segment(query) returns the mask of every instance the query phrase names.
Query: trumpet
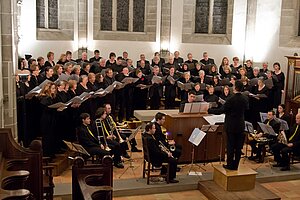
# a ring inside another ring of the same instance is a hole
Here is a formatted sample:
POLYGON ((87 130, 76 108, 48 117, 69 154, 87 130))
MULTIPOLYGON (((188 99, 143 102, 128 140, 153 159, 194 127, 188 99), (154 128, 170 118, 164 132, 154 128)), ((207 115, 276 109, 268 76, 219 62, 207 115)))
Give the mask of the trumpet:
POLYGON ((102 132, 102 136, 104 140, 105 145, 105 149, 106 151, 110 151, 111 150, 108 146, 106 138, 104 134, 103 125, 102 127, 101 119, 96 119, 95 122, 97 130, 97 138, 99 142, 100 146, 101 144, 101 137, 99 133, 99 128, 101 128, 102 132))
POLYGON ((170 147, 170 151, 174 152, 176 149, 176 148, 175 144, 171 145, 170 145, 169 149, 170 147))
MULTIPOLYGON (((167 154, 171 153, 169 149, 160 141, 159 142, 159 146, 163 152, 167 153, 167 154)), ((175 158, 173 156, 170 157, 175 158)))
POLYGON ((117 128, 115 123, 110 115, 109 114, 107 118, 108 122, 108 123, 110 127, 111 133, 113 136, 113 132, 115 129, 117 133, 117 137, 119 138, 119 143, 127 142, 121 138, 123 137, 121 137, 119 132, 117 128))

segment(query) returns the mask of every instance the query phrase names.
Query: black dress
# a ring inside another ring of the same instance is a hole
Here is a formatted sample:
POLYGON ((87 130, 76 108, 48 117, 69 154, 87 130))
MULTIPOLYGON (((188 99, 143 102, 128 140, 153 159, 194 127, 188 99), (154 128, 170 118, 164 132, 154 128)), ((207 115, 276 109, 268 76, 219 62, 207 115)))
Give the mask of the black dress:
POLYGON ((53 158, 55 156, 56 148, 55 150, 56 142, 56 133, 55 133, 57 125, 57 113, 56 109, 49 108, 48 106, 53 104, 56 103, 54 98, 52 98, 49 96, 42 96, 40 99, 41 109, 42 117, 41 115, 40 122, 42 137, 43 155, 46 156, 53 158))
POLYGON ((276 76, 275 80, 273 80, 274 85, 273 90, 274 100, 273 104, 273 108, 277 108, 278 106, 281 102, 282 92, 280 91, 284 90, 285 76, 283 72, 281 72, 278 74, 272 73, 276 76))

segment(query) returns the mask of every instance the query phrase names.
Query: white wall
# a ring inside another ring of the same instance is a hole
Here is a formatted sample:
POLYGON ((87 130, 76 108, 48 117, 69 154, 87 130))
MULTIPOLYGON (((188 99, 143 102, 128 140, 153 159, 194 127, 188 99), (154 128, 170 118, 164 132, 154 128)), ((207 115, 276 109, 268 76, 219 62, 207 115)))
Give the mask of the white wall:
MULTIPOLYGON (((244 53, 245 36, 246 10, 247 0, 235 0, 234 7, 232 38, 232 45, 218 45, 196 44, 182 43, 182 36, 183 0, 172 0, 172 12, 171 31, 169 48, 172 52, 178 49, 185 60, 188 52, 192 52, 196 59, 201 59, 203 51, 208 51, 209 55, 214 58, 218 66, 223 56, 227 56, 231 59, 234 56, 238 56, 242 61, 244 53)), ((299 49, 285 48, 279 47, 279 30, 281 10, 281 0, 257 0, 257 11, 254 41, 253 42, 254 49, 251 51, 253 55, 247 57, 246 59, 253 59, 257 63, 267 61, 271 64, 277 60, 282 64, 284 71, 287 60, 283 57, 286 55, 291 55, 299 49)), ((42 56, 46 57, 47 52, 51 50, 55 53, 56 61, 61 53, 70 50, 74 52, 74 57, 76 57, 78 42, 76 38, 74 41, 36 41, 36 21, 35 0, 27 0, 23 2, 21 24, 21 41, 19 47, 20 56, 28 53, 33 55, 33 57, 42 56)), ((90 21, 88 27, 89 33, 88 40, 89 56, 92 56, 93 49, 99 49, 102 56, 107 58, 109 53, 112 51, 119 55, 125 50, 129 52, 129 56, 135 61, 138 60, 140 53, 145 53, 149 61, 152 58, 153 52, 158 51, 160 47, 159 40, 157 36, 157 42, 142 42, 120 41, 94 41, 92 35, 91 27, 92 21, 90 21)), ((158 8, 158 19, 160 19, 160 13, 158 8)), ((89 0, 89 4, 93 1, 89 0)), ((74 34, 76 36, 76 29, 74 34)), ((90 7, 88 10, 91 11, 90 7)))

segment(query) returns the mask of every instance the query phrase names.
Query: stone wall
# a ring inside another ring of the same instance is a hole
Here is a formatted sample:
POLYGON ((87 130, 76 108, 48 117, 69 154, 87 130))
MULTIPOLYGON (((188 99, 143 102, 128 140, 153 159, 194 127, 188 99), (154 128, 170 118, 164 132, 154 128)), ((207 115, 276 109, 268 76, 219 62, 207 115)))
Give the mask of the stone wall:
POLYGON ((300 37, 298 36, 299 30, 299 20, 300 0, 282 0, 281 20, 280 25, 279 45, 282 47, 295 47, 299 48, 300 46, 300 37))
POLYGON ((17 45, 18 40, 17 35, 16 17, 17 15, 16 11, 17 6, 16 1, 2 0, 0 3, 0 19, 1 29, 0 27, 1 41, 0 61, 1 68, 0 79, 1 79, 0 83, 2 93, 0 100, 0 127, 12 128, 13 133, 15 138, 17 137, 17 131, 16 126, 17 122, 16 107, 16 93, 14 72, 17 64, 17 45))

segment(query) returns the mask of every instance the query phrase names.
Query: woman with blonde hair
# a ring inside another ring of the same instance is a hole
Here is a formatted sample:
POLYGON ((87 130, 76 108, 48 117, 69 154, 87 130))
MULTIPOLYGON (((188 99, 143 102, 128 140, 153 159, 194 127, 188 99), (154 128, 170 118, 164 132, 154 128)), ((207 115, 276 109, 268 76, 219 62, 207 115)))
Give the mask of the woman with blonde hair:
POLYGON ((41 106, 41 112, 42 114, 40 120, 40 125, 42 136, 43 155, 51 158, 55 158, 55 154, 57 149, 55 149, 57 138, 56 133, 57 122, 56 121, 57 113, 56 109, 51 108, 47 107, 57 102, 56 101, 57 88, 55 84, 55 83, 50 82, 45 85, 39 95, 39 98, 41 106))
POLYGON ((229 65, 229 61, 228 57, 223 57, 222 60, 221 64, 219 68, 219 72, 221 76, 221 77, 225 75, 225 67, 227 66, 231 66, 229 65))

